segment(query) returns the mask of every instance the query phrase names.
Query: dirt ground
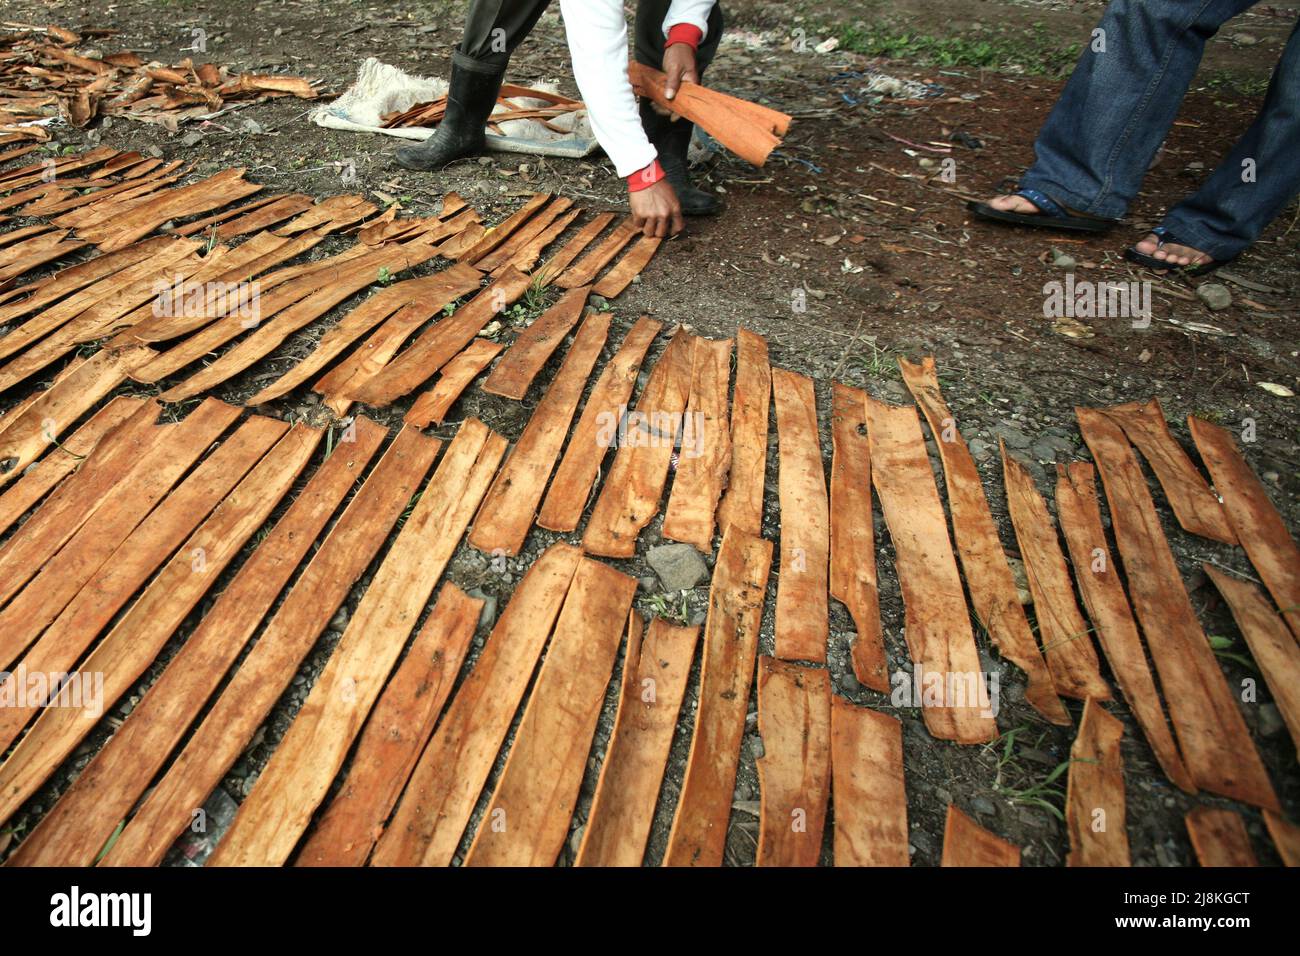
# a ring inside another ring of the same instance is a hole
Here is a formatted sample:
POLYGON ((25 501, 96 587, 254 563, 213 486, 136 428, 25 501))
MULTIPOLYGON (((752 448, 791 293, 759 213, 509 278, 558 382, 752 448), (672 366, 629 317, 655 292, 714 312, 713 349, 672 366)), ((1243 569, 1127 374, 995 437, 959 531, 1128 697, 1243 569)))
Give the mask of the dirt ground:
MULTIPOLYGON (((1060 89, 1068 44, 1085 42, 1103 3, 960 1, 752 3, 732 1, 726 39, 706 80, 721 89, 780 108, 797 118, 788 140, 764 169, 716 156, 698 175, 728 203, 724 217, 690 223, 687 235, 665 245, 638 282, 614 302, 613 344, 642 312, 721 338, 743 325, 768 337, 773 363, 815 377, 828 463, 830 383, 835 378, 893 402, 909 401, 895 359, 935 354, 946 396, 978 462, 1009 553, 1017 553, 1002 493, 999 436, 1026 462, 1050 501, 1054 462, 1085 456, 1072 408, 1159 397, 1180 439, 1190 447, 1184 417, 1193 412, 1237 431, 1253 419, 1257 439, 1246 452, 1292 528, 1300 528, 1300 441, 1295 398, 1274 395, 1261 382, 1300 391, 1300 208, 1294 202, 1229 272, 1230 307, 1212 312, 1197 298, 1195 282, 1146 275, 1121 259, 1122 249, 1198 182, 1250 121, 1267 74, 1298 14, 1295 5, 1257 8, 1221 30, 1125 228, 1108 237, 1082 239, 996 228, 971 221, 963 199, 990 194, 1031 160, 1033 136, 1060 89), (1077 280, 1153 281, 1153 320, 1143 329, 1126 318, 1045 319, 1045 285, 1067 275, 1069 257, 1077 280), (899 99, 863 91, 872 72, 931 85, 925 99, 899 99), (855 50, 865 28, 917 55, 883 60, 855 50), (1010 52, 997 68, 977 64, 984 40, 1010 52), (915 36, 961 41, 936 58, 915 36), (816 52, 829 36, 842 39, 838 49, 816 52)), ((283 100, 242 109, 177 134, 120 120, 103 130, 59 135, 75 147, 91 141, 197 161, 201 172, 241 164, 256 182, 319 196, 358 191, 424 214, 453 188, 486 213, 500 217, 537 189, 565 194, 589 209, 622 209, 623 188, 603 156, 577 162, 497 154, 428 176, 400 171, 388 161, 396 142, 316 128, 299 102, 283 100)), ((323 77, 340 92, 367 55, 426 74, 444 74, 458 34, 464 3, 241 2, 122 2, 111 5, 9 0, 5 19, 119 29, 106 46, 174 62, 202 28, 210 59, 238 68, 323 77)), ((1003 739, 990 747, 962 747, 930 739, 915 708, 898 709, 854 680, 848 660, 853 626, 844 608, 832 600, 830 670, 837 693, 902 718, 914 864, 938 864, 946 805, 954 801, 990 829, 1022 847, 1026 865, 1063 865, 1068 843, 1061 817, 1065 778, 1050 775, 1067 758, 1074 731, 1048 726, 1023 702, 1023 679, 979 638, 985 668, 1001 673, 1003 739)), ((1227 801, 1190 799, 1165 780, 1123 703, 1110 708, 1124 720, 1129 838, 1138 865, 1186 865, 1195 862, 1181 818, 1192 805, 1227 801)), ((1227 612, 1199 568, 1205 560, 1251 574, 1243 552, 1181 532, 1155 489, 1167 533, 1208 633, 1234 639, 1221 658, 1230 683, 1258 676, 1227 612)), ((248 791, 319 673, 364 587, 363 581, 222 788, 237 802, 248 791)), ((1266 689, 1242 709, 1290 817, 1300 818, 1297 755, 1266 689)), ((752 864, 757 835, 759 741, 751 705, 728 843, 729 862, 752 864)), ((458 552, 447 577, 505 603, 523 571, 556 536, 537 530, 503 575, 468 546, 458 552)), ((511 80, 556 79, 574 93, 556 4, 514 59, 511 80)), ((882 613, 891 667, 910 670, 902 634, 903 612, 887 529, 877 516, 882 613)), ((307 329, 264 362, 215 391, 237 403, 296 363, 333 319, 307 329)), ((646 862, 660 859, 685 765, 695 700, 687 698, 646 862)), ((456 419, 475 414, 514 440, 540 397, 537 386, 521 404, 470 391, 457 407, 456 419)), ((17 835, 35 823, 113 729, 109 719, 14 821, 17 835)), ((612 725, 617 679, 606 701, 576 819, 584 820, 612 725)), ((301 389, 265 411, 322 422, 330 415, 301 389)), ((764 534, 780 540, 773 431, 764 534)), ((649 579, 644 550, 660 542, 656 521, 622 570, 649 579)), ((1243 809, 1260 859, 1277 862, 1257 812, 1243 809)), ((759 652, 771 653, 776 575, 772 578, 759 652)), ((637 602, 646 614, 665 610, 665 597, 647 580, 637 602)), ((689 595, 683 618, 703 620, 706 584, 689 595)), ((157 665, 114 715, 127 713, 160 670, 157 665)), ((410 401, 367 414, 396 425, 410 401)), ((335 238, 314 253, 328 255, 349 242, 335 238)), ((196 613, 163 657, 173 652, 201 615, 196 613)))

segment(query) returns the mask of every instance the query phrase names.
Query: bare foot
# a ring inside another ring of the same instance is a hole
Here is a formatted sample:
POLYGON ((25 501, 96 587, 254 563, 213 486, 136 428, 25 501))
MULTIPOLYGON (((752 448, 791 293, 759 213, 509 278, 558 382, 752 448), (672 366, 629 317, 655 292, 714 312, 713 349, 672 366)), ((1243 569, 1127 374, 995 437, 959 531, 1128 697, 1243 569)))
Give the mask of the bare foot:
POLYGON ((1039 214, 1041 210, 1022 196, 1009 194, 1007 195, 1000 195, 988 201, 987 205, 996 210, 1030 215, 1039 214))
POLYGON ((1182 267, 1190 265, 1199 266, 1213 262, 1212 257, 1190 246, 1169 242, 1161 245, 1158 237, 1153 233, 1148 235, 1136 245, 1136 251, 1159 260, 1167 261, 1170 265, 1182 267))

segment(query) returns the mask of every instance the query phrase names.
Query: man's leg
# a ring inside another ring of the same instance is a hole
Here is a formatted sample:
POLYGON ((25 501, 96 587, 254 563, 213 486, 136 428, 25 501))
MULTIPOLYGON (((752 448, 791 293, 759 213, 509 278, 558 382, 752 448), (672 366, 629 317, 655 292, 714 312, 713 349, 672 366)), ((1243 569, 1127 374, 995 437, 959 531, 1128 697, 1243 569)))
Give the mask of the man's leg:
POLYGON ((434 134, 421 143, 400 147, 395 154, 395 161, 403 167, 422 171, 439 169, 456 160, 479 153, 484 149, 484 126, 495 105, 512 52, 531 31, 550 0, 475 0, 468 11, 464 35, 453 56, 446 112, 434 134))
POLYGON ((466 63, 481 68, 492 67, 503 73, 514 50, 531 32, 539 18, 549 5, 550 0, 474 0, 468 11, 464 34, 453 58, 453 63, 466 63))
POLYGON ((1161 224, 1181 242, 1157 249, 1152 236, 1138 246, 1139 251, 1165 259, 1176 265, 1231 259, 1253 243, 1267 226, 1300 191, 1300 25, 1298 21, 1275 69, 1263 105, 1253 124, 1197 192, 1171 209, 1161 224))
MULTIPOLYGON (((641 99, 640 108, 643 127, 659 155, 659 161, 676 192, 685 215, 710 215, 720 211, 721 204, 715 195, 690 186, 687 168, 687 151, 695 125, 683 119, 675 121, 658 113, 647 99, 641 99)), ((669 0, 638 0, 634 28, 634 53, 636 61, 656 69, 662 69, 665 38, 662 25, 670 6, 669 0)), ((721 3, 714 5, 709 16, 706 33, 696 52, 696 67, 701 80, 719 45, 724 25, 721 3)))
MULTIPOLYGON (((1036 190, 1076 212, 1111 219, 1123 216, 1173 121, 1198 66, 1207 40, 1231 17, 1255 4, 1258 0, 1112 0, 1035 143, 1036 161, 1020 181, 1023 188, 1036 190)), ((1018 197, 1000 197, 990 205, 1020 212, 1035 212, 1033 205, 1018 197)))

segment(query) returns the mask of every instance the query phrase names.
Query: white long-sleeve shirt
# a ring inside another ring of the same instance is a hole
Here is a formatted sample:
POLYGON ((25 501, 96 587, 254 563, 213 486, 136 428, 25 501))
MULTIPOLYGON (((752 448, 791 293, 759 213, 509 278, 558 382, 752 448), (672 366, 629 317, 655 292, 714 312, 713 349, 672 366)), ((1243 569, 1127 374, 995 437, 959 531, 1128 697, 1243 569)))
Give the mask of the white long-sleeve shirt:
MULTIPOLYGON (((657 156, 643 129, 635 97, 628 76, 628 31, 622 0, 561 0, 560 4, 577 85, 587 109, 595 136, 613 163, 619 176, 626 177, 651 164, 657 156)), ((683 23, 697 26, 703 35, 707 33, 707 20, 716 0, 672 0, 662 28, 666 36, 672 26, 683 23)))

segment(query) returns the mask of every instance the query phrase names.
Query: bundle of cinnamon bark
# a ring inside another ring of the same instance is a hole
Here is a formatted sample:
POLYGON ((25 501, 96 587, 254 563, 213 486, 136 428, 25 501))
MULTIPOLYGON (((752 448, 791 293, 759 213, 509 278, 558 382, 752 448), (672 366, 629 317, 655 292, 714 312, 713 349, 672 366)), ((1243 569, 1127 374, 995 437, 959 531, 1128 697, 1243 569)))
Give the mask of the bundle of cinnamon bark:
POLYGON ((785 113, 720 92, 698 84, 683 83, 671 101, 665 96, 666 78, 664 73, 634 61, 629 67, 629 77, 636 93, 696 124, 727 149, 756 166, 762 166, 787 132, 792 118, 785 113))
MULTIPOLYGON (((520 119, 535 120, 553 131, 562 133, 569 132, 551 122, 559 117, 584 109, 583 102, 550 92, 511 84, 503 84, 497 99, 497 108, 490 117, 486 127, 493 132, 501 134, 499 123, 520 119), (540 107, 519 103, 521 99, 541 100, 548 105, 540 107)), ((381 123, 384 128, 420 127, 432 127, 441 122, 446 109, 447 96, 435 100, 414 104, 406 110, 385 115, 381 123)))
POLYGON ((161 125, 173 131, 183 122, 217 113, 230 101, 255 101, 291 95, 307 100, 319 96, 312 83, 303 77, 230 72, 226 67, 211 63, 197 63, 188 57, 176 64, 146 61, 133 51, 107 53, 84 47, 85 42, 111 36, 112 30, 86 30, 79 33, 56 26, 3 25, 10 30, 0 34, 0 134, 42 141, 50 137, 42 126, 29 125, 32 121, 57 116, 79 129, 88 126, 98 117, 112 115, 161 125))

